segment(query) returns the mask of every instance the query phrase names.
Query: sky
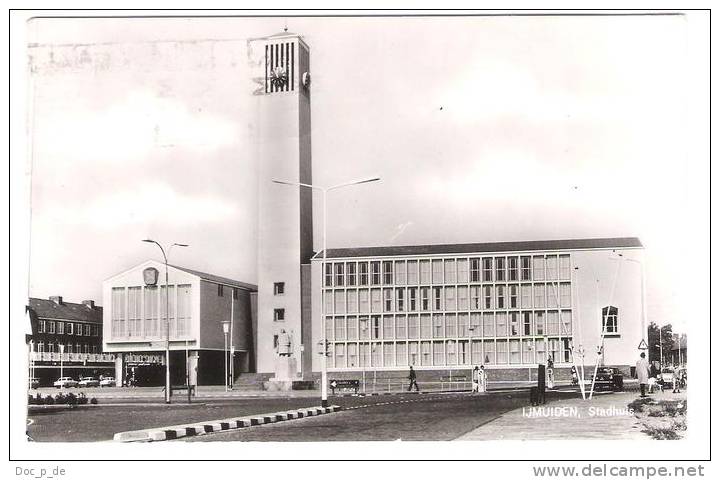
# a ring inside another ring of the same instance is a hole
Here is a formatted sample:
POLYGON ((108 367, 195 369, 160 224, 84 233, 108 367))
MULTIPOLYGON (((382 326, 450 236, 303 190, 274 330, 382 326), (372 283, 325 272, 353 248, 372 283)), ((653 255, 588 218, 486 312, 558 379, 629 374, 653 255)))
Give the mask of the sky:
MULTIPOLYGON (((693 293, 688 282, 678 281, 687 270, 676 254, 697 233, 693 217, 695 177, 708 161, 688 154, 688 28, 684 16, 481 16, 404 18, 319 18, 35 19, 28 22, 28 120, 31 223, 28 296, 41 298, 59 294, 69 301, 93 299, 102 304, 101 281, 150 258, 161 259, 158 249, 139 240, 150 237, 164 244, 187 243, 191 247, 174 249, 169 262, 249 282, 256 282, 257 166, 253 145, 256 114, 246 52, 247 40, 287 30, 301 34, 311 49, 313 182, 322 186, 377 175, 380 182, 333 192, 329 203, 328 246, 336 247, 638 236, 645 246, 649 320, 686 330, 689 322, 684 306, 693 293)), ((320 198, 315 198, 315 249, 321 247, 320 198)))

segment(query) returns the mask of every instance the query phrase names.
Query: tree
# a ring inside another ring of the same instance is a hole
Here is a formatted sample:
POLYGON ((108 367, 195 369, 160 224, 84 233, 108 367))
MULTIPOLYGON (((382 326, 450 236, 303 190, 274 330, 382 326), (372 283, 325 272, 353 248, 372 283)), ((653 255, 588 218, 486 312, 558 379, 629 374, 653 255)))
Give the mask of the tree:
MULTIPOLYGON (((661 358, 660 351, 660 328, 656 323, 652 322, 648 328, 648 348, 649 361, 656 361, 660 362, 661 358)), ((666 363, 671 357, 671 351, 673 344, 673 337, 672 324, 668 324, 663 326, 662 327, 662 360, 666 363)))

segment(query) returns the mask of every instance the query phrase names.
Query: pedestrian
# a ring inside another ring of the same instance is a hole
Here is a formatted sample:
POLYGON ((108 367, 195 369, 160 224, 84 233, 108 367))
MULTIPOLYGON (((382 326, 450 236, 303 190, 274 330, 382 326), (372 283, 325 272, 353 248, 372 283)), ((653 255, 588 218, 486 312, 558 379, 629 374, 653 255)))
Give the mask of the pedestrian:
POLYGON ((680 366, 676 363, 674 364, 673 373, 673 393, 680 393, 681 379, 681 371, 680 366))
POLYGON ((410 366, 409 374, 408 378, 410 382, 409 386, 408 391, 411 391, 414 384, 416 391, 420 392, 419 391, 419 387, 416 380, 416 373, 413 368, 414 367, 410 366))
POLYGON ((646 397, 646 391, 649 381, 650 366, 645 358, 645 352, 640 353, 640 359, 636 363, 636 374, 640 387, 641 397, 646 397))
POLYGON ((553 368, 554 364, 552 358, 548 356, 547 367, 547 388, 551 389, 554 388, 554 373, 553 368))
POLYGON ((477 394, 480 390, 479 391, 480 385, 480 374, 479 367, 475 366, 472 372, 472 392, 477 394))
POLYGON ((578 385, 578 375, 575 366, 572 366, 571 369, 572 385, 578 385))
POLYGON ((485 365, 481 365, 478 374, 478 385, 479 387, 478 391, 482 393, 486 392, 487 390, 487 375, 484 366, 485 365))

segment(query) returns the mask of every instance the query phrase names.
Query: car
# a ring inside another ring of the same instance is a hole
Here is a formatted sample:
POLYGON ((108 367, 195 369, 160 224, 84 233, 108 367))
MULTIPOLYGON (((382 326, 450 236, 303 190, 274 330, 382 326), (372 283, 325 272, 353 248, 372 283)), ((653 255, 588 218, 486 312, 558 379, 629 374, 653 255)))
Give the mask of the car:
POLYGON ((29 385, 30 389, 37 389, 39 386, 39 379, 37 378, 30 378, 29 381, 29 385))
POLYGON ((78 383, 79 388, 80 387, 96 387, 100 386, 100 384, 99 380, 93 377, 82 377, 78 383))
POLYGON ((621 371, 615 367, 598 367, 596 376, 595 377, 595 389, 598 390, 622 391, 624 387, 623 382, 624 377, 621 371))
POLYGON ((72 377, 61 377, 53 383, 54 386, 58 388, 68 387, 77 387, 79 382, 75 381, 72 377))
POLYGON ((116 386, 116 382, 114 378, 112 377, 103 377, 99 382, 99 386, 102 387, 107 387, 116 386))
POLYGON ((657 382, 660 388, 663 389, 672 388, 673 382, 673 369, 666 367, 661 369, 661 372, 657 376, 657 382))

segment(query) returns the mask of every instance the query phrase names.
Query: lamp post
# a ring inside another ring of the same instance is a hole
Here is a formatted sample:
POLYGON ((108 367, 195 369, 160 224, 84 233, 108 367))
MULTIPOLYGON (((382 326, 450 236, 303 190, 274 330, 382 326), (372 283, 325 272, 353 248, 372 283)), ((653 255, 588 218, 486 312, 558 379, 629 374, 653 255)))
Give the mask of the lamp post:
POLYGON ((165 269, 165 282, 166 304, 165 312, 166 316, 166 344, 165 359, 166 367, 165 390, 165 403, 171 403, 170 367, 170 327, 169 304, 168 270, 168 256, 173 246, 187 247, 189 245, 185 244, 173 243, 168 251, 168 255, 166 255, 165 251, 161 244, 154 240, 150 239, 144 239, 143 242, 152 243, 158 246, 163 254, 165 269))
MULTIPOLYGON (((327 193, 333 190, 349 186, 378 181, 379 177, 370 178, 351 181, 329 187, 323 187, 305 183, 274 180, 272 182, 279 184, 309 188, 322 191, 323 199, 323 241, 322 274, 324 276, 326 267, 327 253, 327 193)), ((321 392, 322 406, 326 408, 328 404, 327 397, 327 344, 325 324, 326 319, 325 308, 325 302, 323 298, 322 303, 322 317, 321 321, 322 333, 322 344, 325 346, 322 353, 323 357, 321 363, 321 392)))
MULTIPOLYGON (((64 347, 63 343, 58 345, 60 352, 60 378, 63 379, 64 378, 63 369, 63 359, 64 347)), ((64 389, 64 382, 65 381, 61 380, 60 384, 61 388, 61 390, 64 389)))
POLYGON ((224 336, 224 351, 223 349, 224 366, 225 392, 228 392, 228 361, 227 357, 228 339, 228 335, 230 328, 230 321, 226 320, 221 322, 224 336))

